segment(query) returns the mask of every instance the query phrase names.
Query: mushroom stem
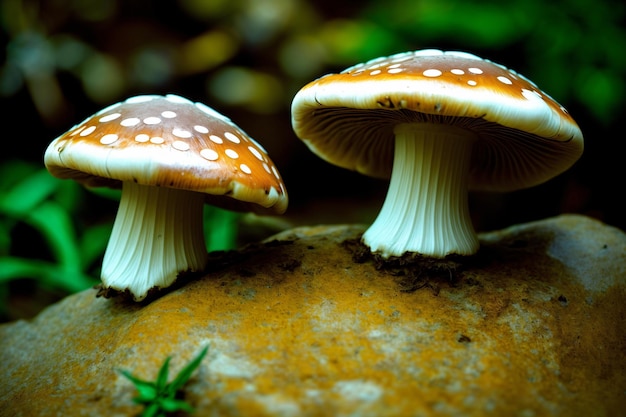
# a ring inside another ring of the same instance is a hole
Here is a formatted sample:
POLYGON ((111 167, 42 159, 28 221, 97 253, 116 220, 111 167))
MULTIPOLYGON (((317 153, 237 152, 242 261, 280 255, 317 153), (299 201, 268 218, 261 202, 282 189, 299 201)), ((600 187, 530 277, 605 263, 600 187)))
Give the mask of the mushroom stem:
POLYGON ((104 256, 101 275, 104 288, 109 288, 119 291, 130 291, 137 302, 143 300, 151 289, 157 287, 164 288, 170 286, 181 272, 204 270, 208 260, 203 230, 203 194, 199 193, 169 188, 144 186, 129 182, 124 182, 118 211, 108 245, 104 256))
POLYGON ((468 202, 468 180, 471 152, 476 136, 468 130, 448 125, 428 123, 404 123, 395 128, 395 144, 393 168, 388 193, 379 215, 363 236, 363 241, 372 251, 386 258, 412 252, 435 258, 442 258, 450 254, 471 255, 477 252, 479 244, 469 213, 468 202))

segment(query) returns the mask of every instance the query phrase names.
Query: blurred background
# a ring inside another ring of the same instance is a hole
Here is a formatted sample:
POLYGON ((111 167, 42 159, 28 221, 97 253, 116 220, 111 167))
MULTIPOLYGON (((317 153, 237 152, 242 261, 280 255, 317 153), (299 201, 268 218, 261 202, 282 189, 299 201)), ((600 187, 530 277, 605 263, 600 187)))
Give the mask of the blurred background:
POLYGON ((42 163, 43 152, 53 139, 98 110, 133 95, 175 93, 207 104, 230 118, 266 148, 286 181, 291 203, 286 215, 269 219, 206 208, 208 250, 228 249, 263 238, 288 227, 310 224, 371 223, 386 194, 387 181, 368 178, 327 164, 311 153, 294 135, 290 123, 290 100, 302 86, 320 76, 376 57, 423 48, 467 51, 512 68, 534 81, 570 111, 585 135, 585 154, 571 170, 540 186, 507 194, 471 193, 470 202, 476 230, 480 232, 566 213, 583 213, 625 230, 623 191, 622 133, 617 125, 624 121, 626 100, 626 4, 620 0, 511 0, 506 2, 483 0, 404 0, 347 2, 302 0, 1 0, 0 94, 4 148, 0 154, 0 322, 32 317, 49 303, 98 283, 99 267, 117 208, 117 194, 102 190, 86 190, 71 181, 51 178, 42 163))

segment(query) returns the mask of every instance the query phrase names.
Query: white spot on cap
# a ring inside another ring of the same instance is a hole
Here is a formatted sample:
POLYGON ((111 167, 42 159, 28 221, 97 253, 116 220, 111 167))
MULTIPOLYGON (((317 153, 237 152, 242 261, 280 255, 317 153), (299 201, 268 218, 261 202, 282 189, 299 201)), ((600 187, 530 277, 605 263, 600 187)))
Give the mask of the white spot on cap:
POLYGON ((428 69, 424 71, 423 70, 423 75, 427 77, 438 77, 442 75, 442 71, 441 71, 437 69, 428 69))
POLYGON ((252 143, 261 151, 265 153, 267 153, 267 152, 263 146, 253 139, 251 138, 249 138, 251 143, 252 143))
POLYGON ((134 137, 135 141, 140 142, 145 142, 149 141, 150 138, 149 135, 145 134, 139 134, 134 137))
POLYGON ((161 121, 161 119, 157 117, 148 117, 143 120, 144 123, 149 125, 154 124, 159 124, 161 121))
POLYGON ((79 133, 83 130, 84 130, 86 126, 81 126, 81 127, 72 132, 69 136, 74 136, 79 133))
POLYGON ((173 135, 182 138, 188 138, 192 136, 192 134, 190 131, 183 129, 178 128, 174 128, 172 132, 173 135))
POLYGON ((225 132, 224 134, 225 138, 234 143, 240 143, 241 141, 239 137, 230 132, 225 132))
MULTIPOLYGON (((443 51, 436 49, 425 49, 421 50, 413 51, 412 55, 415 56, 437 56, 442 55, 445 53, 443 51)), ((410 54, 412 53, 407 53, 410 54)))
POLYGON ((223 143, 223 139, 221 137, 214 135, 210 135, 209 138, 211 141, 217 144, 221 144, 223 143))
POLYGON ((258 159, 261 161, 264 161, 264 158, 262 154, 255 148, 251 146, 248 146, 248 148, 253 155, 258 159))
POLYGON ((264 162, 262 165, 263 165, 263 167, 267 173, 271 174, 272 173, 267 163, 264 162))
POLYGON ((224 151, 227 156, 233 159, 237 159, 239 156, 237 152, 231 149, 227 149, 224 151))
POLYGON ((139 122, 140 124, 140 119, 138 118, 129 118, 122 120, 120 123, 120 125, 127 127, 129 127, 137 125, 139 122))
POLYGON ((138 96, 132 97, 126 100, 126 103, 140 103, 150 101, 158 97, 159 96, 153 95, 142 95, 138 96))
POLYGON ((80 132, 80 136, 86 136, 94 132, 96 128, 95 126, 90 126, 80 132))
POLYGON ((196 125, 194 126, 194 130, 195 130, 200 133, 205 134, 209 132, 209 129, 204 126, 196 125))
POLYGON ((473 80, 469 80, 468 79, 467 84, 471 86, 476 86, 477 84, 477 82, 473 80))
POLYGON ((122 115, 119 113, 112 113, 99 119, 99 122, 106 122, 114 120, 120 117, 122 115))
POLYGON ((390 57, 394 59, 391 60, 391 62, 396 63, 398 63, 406 61, 412 59, 412 55, 407 53, 401 53, 390 57))
POLYGON ((190 149, 190 145, 186 142, 177 140, 172 143, 172 147, 178 150, 182 151, 186 151, 190 149))
POLYGON ((203 149, 200 151, 200 155, 204 158, 211 161, 217 160, 219 155, 218 154, 217 152, 211 149, 203 149))
POLYGON ((484 71, 479 68, 473 67, 469 68, 468 67, 468 71, 471 73, 476 74, 482 74, 483 72, 484 71))
POLYGON ((152 137, 150 140, 151 143, 156 144, 160 144, 164 143, 164 139, 161 137, 152 137))
POLYGON ((461 69, 454 69, 450 70, 451 73, 457 75, 461 75, 465 74, 465 71, 461 69))
POLYGON ((442 53, 445 55, 454 56, 462 58, 469 59, 481 60, 483 59, 471 53, 460 51, 446 51, 442 53))
POLYGON ((512 82, 509 78, 502 76, 498 76, 497 79, 501 82, 505 84, 511 85, 512 83, 512 82))
POLYGON ((380 74, 382 71, 378 69, 375 70, 370 72, 369 75, 374 76, 380 74))
POLYGON ((241 164, 240 167, 241 171, 247 174, 251 174, 252 172, 250 168, 245 164, 241 164))
POLYGON ((161 114, 162 117, 167 118, 174 118, 178 115, 175 112, 171 111, 163 111, 161 114))
POLYGON ((522 94, 526 99, 531 100, 543 100, 540 94, 534 91, 526 89, 522 89, 522 94))
POLYGON ((176 95, 172 94, 168 94, 166 97, 167 100, 176 103, 183 103, 183 104, 187 103, 191 104, 192 102, 189 100, 183 97, 176 95))
POLYGON ((280 180, 280 176, 275 166, 271 166, 272 171, 275 177, 280 180))
POLYGON ((404 69, 400 68, 391 68, 393 69, 389 69, 387 72, 391 74, 399 73, 404 71, 404 69))
POLYGON ((106 134, 100 139, 100 143, 104 144, 105 145, 111 144, 118 140, 119 136, 116 134, 106 134))

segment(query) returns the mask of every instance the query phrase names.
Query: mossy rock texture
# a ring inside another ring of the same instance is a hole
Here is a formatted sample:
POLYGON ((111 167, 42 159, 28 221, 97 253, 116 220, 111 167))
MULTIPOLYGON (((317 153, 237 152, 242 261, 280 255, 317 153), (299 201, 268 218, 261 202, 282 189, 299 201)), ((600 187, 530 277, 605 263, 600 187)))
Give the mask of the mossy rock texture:
POLYGON ((199 416, 481 416, 487 414, 506 416, 623 416, 626 403, 626 233, 581 215, 565 215, 480 235, 481 247, 479 254, 444 273, 417 272, 412 264, 388 267, 357 252, 364 225, 299 227, 235 251, 211 254, 212 264, 207 275, 186 282, 147 303, 137 304, 122 298, 96 298, 94 288, 72 295, 42 311, 35 319, 0 325, 0 416, 135 416, 143 409, 132 402, 137 390, 118 370, 124 369, 143 379, 154 379, 165 358, 171 355, 170 374, 171 378, 207 345, 208 353, 181 393, 199 416))

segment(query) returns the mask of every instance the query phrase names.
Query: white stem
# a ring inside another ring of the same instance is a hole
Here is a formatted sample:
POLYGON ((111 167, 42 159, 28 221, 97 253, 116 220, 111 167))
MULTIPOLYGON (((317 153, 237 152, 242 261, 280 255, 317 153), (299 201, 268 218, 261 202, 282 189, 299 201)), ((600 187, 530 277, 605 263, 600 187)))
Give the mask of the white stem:
POLYGON ((379 215, 363 236, 363 241, 374 253, 378 253, 384 258, 402 255, 408 251, 435 258, 442 258, 449 254, 470 255, 477 252, 479 244, 469 213, 467 191, 469 167, 473 142, 476 138, 472 133, 464 129, 440 124, 422 123, 408 123, 397 126, 395 130, 395 140, 394 163, 388 193, 379 215))
POLYGON ((129 290, 137 301, 144 299, 151 288, 167 288, 175 281, 179 273, 187 271, 200 271, 204 269, 208 260, 203 231, 203 194, 168 188, 144 186, 129 182, 124 182, 118 211, 103 261, 101 277, 104 287, 122 291, 129 290))

